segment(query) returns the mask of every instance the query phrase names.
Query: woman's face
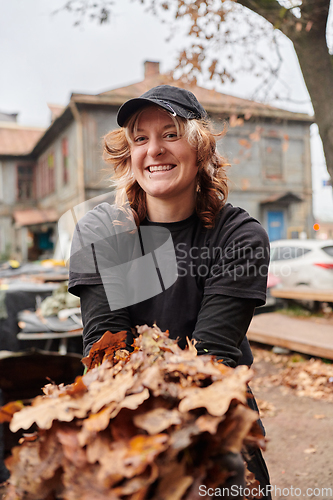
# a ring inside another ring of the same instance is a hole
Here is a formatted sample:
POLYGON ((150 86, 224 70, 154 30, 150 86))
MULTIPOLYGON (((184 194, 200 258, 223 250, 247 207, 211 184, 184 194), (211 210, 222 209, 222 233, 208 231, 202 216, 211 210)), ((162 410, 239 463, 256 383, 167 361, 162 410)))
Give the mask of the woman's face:
POLYGON ((131 166, 133 174, 138 183, 146 193, 148 208, 150 202, 156 203, 157 200, 165 200, 183 203, 194 208, 196 184, 196 176, 198 171, 196 150, 189 144, 186 138, 177 136, 177 129, 171 117, 157 106, 151 106, 143 111, 138 120, 136 129, 133 136, 133 143, 131 147, 131 166))

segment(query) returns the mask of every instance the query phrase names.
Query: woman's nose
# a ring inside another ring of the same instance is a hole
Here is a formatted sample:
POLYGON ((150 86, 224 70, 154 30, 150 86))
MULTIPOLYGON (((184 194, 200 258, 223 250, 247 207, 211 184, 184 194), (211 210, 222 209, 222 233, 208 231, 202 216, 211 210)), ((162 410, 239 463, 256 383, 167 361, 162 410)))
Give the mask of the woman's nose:
POLYGON ((151 140, 149 141, 148 150, 148 154, 152 157, 154 158, 160 155, 165 151, 161 144, 161 142, 157 140, 151 140))

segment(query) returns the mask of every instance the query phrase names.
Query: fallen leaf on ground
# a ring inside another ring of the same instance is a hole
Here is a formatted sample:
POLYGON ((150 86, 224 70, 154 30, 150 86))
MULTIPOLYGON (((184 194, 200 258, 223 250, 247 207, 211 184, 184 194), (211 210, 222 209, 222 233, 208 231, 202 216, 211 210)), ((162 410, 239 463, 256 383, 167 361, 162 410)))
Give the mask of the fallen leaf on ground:
POLYGON ((317 450, 313 447, 309 447, 311 448, 308 448, 302 451, 305 452, 303 453, 310 454, 315 453, 317 450))

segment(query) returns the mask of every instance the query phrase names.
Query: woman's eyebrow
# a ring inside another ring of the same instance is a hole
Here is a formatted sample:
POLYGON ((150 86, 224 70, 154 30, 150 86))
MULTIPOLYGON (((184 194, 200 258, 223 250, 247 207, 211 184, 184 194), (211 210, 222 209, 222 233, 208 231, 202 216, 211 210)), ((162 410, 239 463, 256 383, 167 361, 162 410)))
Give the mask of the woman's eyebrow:
MULTIPOLYGON (((163 130, 172 129, 172 128, 176 129, 176 126, 173 124, 168 124, 164 126, 163 125, 163 130)), ((146 130, 142 128, 137 128, 136 131, 139 132, 143 132, 146 130)))

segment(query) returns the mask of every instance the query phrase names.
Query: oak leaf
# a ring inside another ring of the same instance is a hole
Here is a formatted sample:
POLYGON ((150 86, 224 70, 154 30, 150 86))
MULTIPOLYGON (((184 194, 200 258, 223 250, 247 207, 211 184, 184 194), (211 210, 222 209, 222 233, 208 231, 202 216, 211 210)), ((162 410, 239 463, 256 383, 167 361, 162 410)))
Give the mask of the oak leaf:
POLYGON ((102 338, 93 345, 88 356, 82 359, 82 363, 90 370, 96 366, 99 366, 103 361, 105 355, 110 361, 117 350, 126 348, 125 340, 127 335, 127 331, 121 331, 114 334, 108 331, 101 337, 102 338))
POLYGON ((135 425, 140 428, 146 431, 151 435, 157 434, 167 429, 172 425, 181 424, 182 420, 182 416, 179 411, 175 409, 169 410, 162 407, 158 407, 148 412, 141 414, 136 415, 133 420, 135 425))
POLYGON ((246 397, 244 393, 244 385, 251 379, 251 373, 247 366, 239 366, 233 373, 233 374, 221 381, 217 381, 206 387, 194 387, 186 388, 180 392, 180 396, 182 399, 179 404, 179 412, 187 412, 196 408, 200 408, 205 407, 212 416, 221 416, 226 413, 232 400, 236 400, 244 404, 246 403, 246 397))
POLYGON ((14 413, 15 413, 23 409, 24 407, 23 403, 20 401, 16 401, 14 402, 10 402, 0 408, 0 424, 5 422, 9 422, 12 420, 14 413))

